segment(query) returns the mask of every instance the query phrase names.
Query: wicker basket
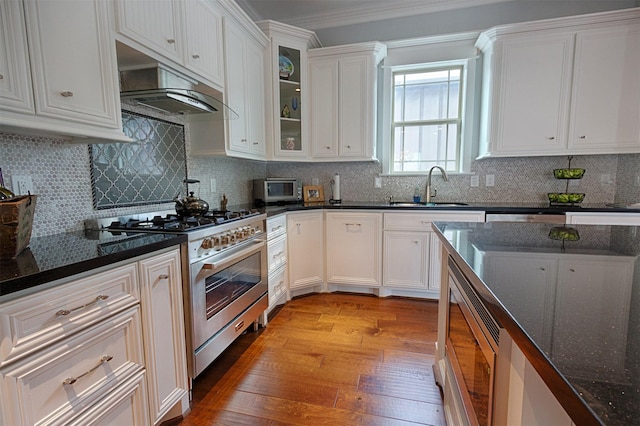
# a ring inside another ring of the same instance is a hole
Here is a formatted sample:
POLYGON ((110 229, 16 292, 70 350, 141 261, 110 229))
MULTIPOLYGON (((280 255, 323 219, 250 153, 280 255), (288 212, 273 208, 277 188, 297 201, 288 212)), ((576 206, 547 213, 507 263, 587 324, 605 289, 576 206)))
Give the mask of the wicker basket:
POLYGON ((28 245, 30 240, 36 203, 36 195, 28 195, 26 196, 20 196, 0 201, 0 258, 14 258, 24 250, 28 245))

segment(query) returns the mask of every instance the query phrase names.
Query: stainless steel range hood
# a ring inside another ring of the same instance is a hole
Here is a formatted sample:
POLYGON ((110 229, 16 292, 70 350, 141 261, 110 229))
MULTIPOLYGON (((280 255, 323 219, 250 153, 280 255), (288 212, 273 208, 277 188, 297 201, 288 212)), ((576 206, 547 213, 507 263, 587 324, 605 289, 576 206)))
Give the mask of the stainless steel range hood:
POLYGON ((208 113, 219 119, 235 119, 239 116, 230 108, 213 96, 196 90, 198 83, 186 77, 181 76, 158 65, 153 67, 120 71, 120 77, 121 99, 172 114, 199 114, 208 113))

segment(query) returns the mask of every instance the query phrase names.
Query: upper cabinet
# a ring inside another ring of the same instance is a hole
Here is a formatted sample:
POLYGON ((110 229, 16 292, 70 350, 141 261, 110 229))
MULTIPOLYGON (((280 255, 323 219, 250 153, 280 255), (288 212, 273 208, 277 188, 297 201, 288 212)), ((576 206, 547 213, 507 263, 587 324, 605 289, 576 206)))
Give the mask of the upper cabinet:
POLYGON ((309 63, 310 97, 310 134, 312 151, 311 155, 314 160, 340 161, 370 160, 375 159, 377 87, 378 65, 386 55, 386 45, 375 42, 314 49, 308 51, 309 63))
POLYGON ((239 115, 238 119, 228 121, 228 150, 233 151, 236 156, 264 160, 265 156, 265 87, 264 60, 268 41, 262 33, 253 34, 230 17, 224 19, 226 77, 226 96, 227 104, 239 115))
POLYGON ((307 49, 319 46, 319 41, 313 32, 272 21, 259 21, 258 25, 270 39, 271 45, 271 51, 266 61, 267 76, 270 88, 271 98, 267 108, 267 145, 270 149, 267 158, 290 161, 305 161, 309 159, 308 121, 309 115, 307 56, 307 49))
POLYGON ((479 157, 499 157, 580 154, 624 153, 640 152, 640 80, 636 71, 640 68, 640 9, 628 10, 497 27, 481 34, 476 45, 483 52, 483 79, 479 157))
MULTIPOLYGON (((51 133, 74 137, 129 141, 122 131, 115 48, 109 31, 106 2, 101 1, 65 2, 5 0, 0 6, 3 36, 0 46, 0 107, 2 111, 0 122, 4 131, 51 133)), ((88 139, 80 139, 84 144, 88 139)))
POLYGON ((160 0, 152 2, 128 0, 115 0, 115 28, 119 40, 147 55, 162 62, 169 60, 180 67, 184 67, 194 78, 217 89, 224 87, 222 17, 215 2, 200 0, 160 0))

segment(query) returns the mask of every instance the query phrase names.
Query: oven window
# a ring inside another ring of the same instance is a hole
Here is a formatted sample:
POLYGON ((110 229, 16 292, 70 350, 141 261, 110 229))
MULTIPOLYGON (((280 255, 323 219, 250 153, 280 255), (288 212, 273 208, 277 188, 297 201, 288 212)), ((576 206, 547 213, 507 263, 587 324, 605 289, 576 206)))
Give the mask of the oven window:
POLYGON ((490 391, 491 387, 491 365, 485 356, 466 319, 460 306, 461 301, 456 293, 451 290, 450 299, 448 329, 448 338, 461 372, 463 380, 479 425, 488 425, 489 419, 490 391))
POLYGON ((219 312, 250 289, 261 282, 261 260, 260 251, 212 275, 205 280, 206 302, 206 306, 207 320, 219 312))

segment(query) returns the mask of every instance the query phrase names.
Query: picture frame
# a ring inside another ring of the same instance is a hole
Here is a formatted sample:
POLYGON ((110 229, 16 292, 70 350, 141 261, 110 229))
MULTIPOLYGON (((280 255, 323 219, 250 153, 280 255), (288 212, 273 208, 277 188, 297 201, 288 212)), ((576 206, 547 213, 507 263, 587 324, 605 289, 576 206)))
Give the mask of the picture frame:
POLYGON ((307 186, 303 186, 303 198, 304 202, 323 202, 324 198, 323 187, 318 185, 311 185, 307 186))

